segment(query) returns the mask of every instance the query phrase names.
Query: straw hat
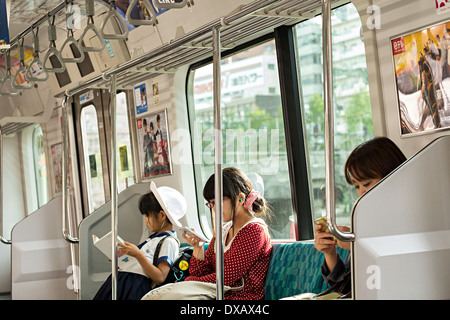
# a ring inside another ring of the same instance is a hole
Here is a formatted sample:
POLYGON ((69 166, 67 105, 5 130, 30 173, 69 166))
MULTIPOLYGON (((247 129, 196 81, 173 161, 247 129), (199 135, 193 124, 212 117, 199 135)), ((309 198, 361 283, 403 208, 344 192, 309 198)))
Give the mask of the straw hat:
POLYGON ((173 226, 182 227, 181 223, 178 220, 182 218, 185 214, 187 209, 187 204, 185 199, 183 195, 178 191, 170 187, 164 186, 157 188, 154 182, 152 180, 150 187, 150 189, 153 193, 164 211, 169 219, 173 226))

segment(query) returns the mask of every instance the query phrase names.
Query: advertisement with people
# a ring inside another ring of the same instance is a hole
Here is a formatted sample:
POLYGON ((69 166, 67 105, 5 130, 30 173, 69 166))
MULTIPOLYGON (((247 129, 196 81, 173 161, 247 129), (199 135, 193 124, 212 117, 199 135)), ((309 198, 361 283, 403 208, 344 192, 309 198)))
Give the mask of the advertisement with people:
POLYGON ((450 62, 449 58, 450 50, 450 22, 429 27, 419 31, 396 38, 391 40, 395 69, 401 127, 402 135, 425 132, 450 127, 450 62))
POLYGON ((141 176, 143 180, 152 177, 171 173, 171 161, 169 151, 168 124, 167 123, 167 111, 165 108, 164 110, 148 115, 137 120, 138 143, 139 149, 139 156, 141 176))

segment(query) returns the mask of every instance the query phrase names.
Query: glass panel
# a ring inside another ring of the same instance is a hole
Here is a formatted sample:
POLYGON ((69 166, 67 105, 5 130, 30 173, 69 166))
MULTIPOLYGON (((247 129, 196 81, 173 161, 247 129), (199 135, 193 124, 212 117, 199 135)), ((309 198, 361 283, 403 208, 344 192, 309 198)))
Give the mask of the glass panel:
POLYGON ((124 91, 116 95, 116 99, 117 143, 118 151, 117 155, 118 177, 118 193, 126 189, 127 184, 130 185, 134 184, 133 173, 133 166, 130 135, 128 117, 126 95, 124 91))
POLYGON ((89 213, 93 212, 98 207, 105 203, 105 196, 103 178, 103 173, 100 144, 98 128, 97 111, 93 105, 88 105, 81 110, 81 128, 83 148, 84 159, 86 170, 87 191, 89 196, 88 203, 89 201, 89 213))
MULTIPOLYGON (((335 165, 336 187, 336 209, 338 225, 349 225, 349 216, 353 204, 357 197, 356 192, 352 186, 348 185, 345 179, 344 170, 345 161, 352 150, 360 143, 373 137, 373 128, 364 45, 360 37, 361 21, 356 9, 351 3, 333 10, 332 15, 332 30, 334 97, 335 125, 335 165)), ((297 51, 297 61, 303 104, 304 121, 306 122, 305 130, 309 160, 309 167, 310 185, 313 202, 314 219, 325 215, 325 186, 324 129, 322 45, 322 16, 313 19, 299 24, 294 28, 297 51)))
POLYGON ((32 139, 34 165, 35 173, 35 178, 37 195, 38 205, 39 209, 43 205, 48 202, 49 198, 48 186, 47 179, 47 173, 45 153, 43 134, 41 126, 37 126, 33 132, 33 141, 32 139))
MULTIPOLYGON (((284 130, 277 65, 277 59, 274 40, 272 40, 224 59, 221 66, 222 76, 222 118, 223 140, 223 167, 235 166, 239 168, 253 180, 254 189, 258 190, 256 179, 261 179, 260 189, 272 207, 274 215, 267 223, 273 239, 294 239, 291 195, 284 130)), ((190 115, 194 127, 192 131, 194 146, 200 152, 194 152, 194 159, 196 166, 196 179, 199 201, 199 213, 205 232, 210 229, 210 212, 203 204, 202 189, 210 175, 214 173, 213 87, 212 64, 193 70, 193 79, 192 87, 194 104, 191 108, 190 115)))

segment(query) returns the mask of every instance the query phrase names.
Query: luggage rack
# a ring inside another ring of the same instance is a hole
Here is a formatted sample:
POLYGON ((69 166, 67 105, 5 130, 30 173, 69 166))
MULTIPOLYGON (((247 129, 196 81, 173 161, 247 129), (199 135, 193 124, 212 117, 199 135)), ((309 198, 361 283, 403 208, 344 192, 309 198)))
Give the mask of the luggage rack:
MULTIPOLYGON (((213 28, 220 28, 221 49, 231 49, 241 44, 252 40, 271 32, 276 28, 285 25, 292 25, 301 21, 309 19, 320 13, 322 0, 260 0, 238 7, 227 16, 222 17, 146 53, 110 69, 99 75, 66 90, 65 95, 69 96, 89 88, 110 88, 110 75, 116 75, 116 89, 129 89, 136 83, 164 73, 173 73, 180 67, 197 62, 212 56, 213 52, 213 28)), ((349 1, 333 0, 333 5, 340 5, 349 1)))

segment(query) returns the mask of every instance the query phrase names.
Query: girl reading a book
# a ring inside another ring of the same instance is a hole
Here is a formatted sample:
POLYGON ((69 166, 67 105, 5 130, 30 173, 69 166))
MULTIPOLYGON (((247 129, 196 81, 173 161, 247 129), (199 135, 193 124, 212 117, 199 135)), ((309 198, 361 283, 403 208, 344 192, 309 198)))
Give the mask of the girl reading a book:
MULTIPOLYGON (((148 228, 153 234, 146 240, 138 246, 125 241, 124 244, 119 243, 119 252, 127 255, 130 257, 125 263, 121 262, 117 278, 117 300, 138 300, 148 292, 156 285, 162 284, 166 278, 171 267, 178 255, 179 251, 179 242, 176 236, 176 232, 172 230, 174 225, 181 227, 179 220, 185 215, 187 207, 186 201, 182 194, 173 188, 167 187, 158 187, 152 182, 150 192, 142 196, 139 201, 139 210, 144 216, 144 220, 148 228), (155 260, 155 251, 160 241, 163 241, 158 255, 155 260)), ((111 300, 112 292, 111 274, 101 287, 94 298, 94 300, 111 300)))

